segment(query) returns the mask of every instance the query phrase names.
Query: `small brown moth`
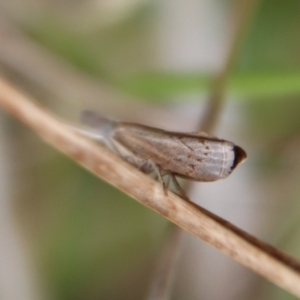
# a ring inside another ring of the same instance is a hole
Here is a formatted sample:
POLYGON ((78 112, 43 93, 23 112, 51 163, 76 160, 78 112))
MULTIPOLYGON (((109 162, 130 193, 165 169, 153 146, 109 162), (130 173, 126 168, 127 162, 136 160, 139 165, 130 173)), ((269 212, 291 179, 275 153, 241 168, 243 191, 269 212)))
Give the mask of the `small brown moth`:
POLYGON ((184 196, 184 192, 176 180, 176 176, 196 181, 215 181, 227 177, 239 164, 245 160, 247 156, 245 151, 240 147, 231 142, 213 137, 201 132, 189 133, 173 132, 138 124, 126 122, 117 122, 98 115, 91 111, 84 111, 81 115, 82 122, 94 130, 89 132, 83 132, 84 134, 97 140, 102 140, 112 150, 137 167, 144 172, 149 173, 153 170, 162 184, 165 192, 171 178, 176 189, 184 196), (169 174, 167 184, 164 183, 163 177, 169 174))

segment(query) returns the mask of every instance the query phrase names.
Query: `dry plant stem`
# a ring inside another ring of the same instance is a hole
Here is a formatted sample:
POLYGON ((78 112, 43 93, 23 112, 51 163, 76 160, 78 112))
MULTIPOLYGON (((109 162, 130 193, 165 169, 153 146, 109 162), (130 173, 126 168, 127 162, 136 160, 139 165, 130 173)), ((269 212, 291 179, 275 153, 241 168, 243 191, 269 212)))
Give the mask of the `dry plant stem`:
POLYGON ((177 272, 178 263, 180 256, 181 248, 182 244, 177 242, 182 240, 181 239, 183 232, 180 228, 171 223, 170 224, 166 238, 164 242, 163 248, 161 251, 156 270, 154 276, 152 284, 149 292, 146 298, 148 300, 166 300, 170 298, 172 290, 173 290, 174 278, 177 272))
MULTIPOLYGON (((243 39, 256 10, 259 0, 246 0, 242 1, 237 1, 235 14, 237 18, 234 26, 235 30, 227 58, 223 67, 215 79, 212 88, 212 92, 207 103, 207 108, 200 123, 199 130, 206 132, 213 132, 220 117, 222 111, 226 88, 231 70, 236 61, 241 45, 243 39)), ((151 297, 155 290, 156 299, 163 300, 169 299, 175 276, 174 276, 177 269, 177 265, 179 261, 177 248, 181 248, 183 234, 180 234, 181 228, 175 227, 172 233, 175 238, 167 238, 164 246, 162 250, 163 252, 167 251, 168 252, 161 255, 162 260, 159 260, 159 265, 167 265, 158 269, 153 279, 149 300, 150 299, 155 299, 151 297), (168 243, 172 243, 173 248, 167 246, 168 243), (174 234, 176 230, 178 234, 174 234), (161 282, 165 282, 165 284, 161 284, 161 282), (166 256, 168 259, 164 260, 166 256), (173 258, 173 264, 171 263, 173 258)), ((191 184, 186 182, 185 188, 186 192, 190 188, 191 184)))
POLYGON ((165 115, 158 108, 142 103, 138 100, 131 97, 126 97, 112 86, 94 79, 81 72, 28 37, 20 30, 16 22, 2 11, 0 3, 0 71, 2 65, 11 72, 16 73, 27 83, 45 92, 45 98, 51 103, 56 102, 60 104, 60 108, 64 103, 66 106, 65 110, 69 112, 71 108, 75 112, 88 107, 91 108, 97 104, 97 110, 103 113, 114 112, 114 116, 120 115, 122 119, 128 119, 132 120, 135 118, 137 122, 151 122, 150 116, 155 114, 161 122, 166 119, 165 115), (86 106, 82 107, 83 103, 86 106))
POLYGON ((18 92, 4 80, 0 78, 0 106, 28 126, 48 143, 68 156, 96 175, 123 191, 147 207, 157 212, 190 233, 210 244, 242 264, 295 295, 300 297, 300 263, 273 247, 251 236, 245 232, 206 210, 193 203, 186 201, 169 191, 166 197, 163 192, 160 184, 127 163, 105 148, 91 142, 73 132, 69 127, 35 104, 27 97, 18 92))
POLYGON ((222 110, 224 97, 225 97, 226 89, 231 72, 236 62, 245 34, 249 27, 251 21, 258 6, 260 0, 246 0, 242 1, 236 1, 236 10, 235 14, 236 20, 234 26, 235 30, 229 51, 226 59, 224 65, 216 77, 213 83, 212 88, 212 92, 209 98, 206 109, 204 113, 203 119, 200 124, 200 129, 205 132, 210 133, 214 132, 216 126, 220 116, 222 110))
MULTIPOLYGON (((93 107, 93 103, 97 103, 97 110, 104 112, 113 111, 115 116, 121 114, 121 119, 129 119, 138 122, 142 120, 151 124, 152 119, 148 116, 156 115, 156 127, 159 122, 164 123, 171 116, 166 117, 162 108, 157 109, 137 102, 133 103, 132 99, 124 99, 124 95, 120 94, 109 86, 103 84, 101 85, 73 68, 64 61, 53 55, 40 45, 29 38, 19 30, 18 22, 0 12, 0 38, 2 42, 0 45, 0 62, 10 70, 25 78, 32 84, 45 90, 48 95, 63 103, 67 102, 71 98, 74 112, 81 109, 75 106, 77 102, 81 103, 84 98, 87 106, 93 107), (127 109, 130 102, 131 110, 127 109)), ((176 267, 173 268, 171 263, 169 263, 170 269, 164 268, 162 269, 169 274, 160 274, 160 277, 154 276, 158 283, 166 289, 172 285, 170 278, 174 278, 173 271, 176 267), (163 286, 159 283, 163 281, 167 282, 163 286)), ((177 251, 174 246, 174 259, 177 260, 177 251)), ((169 293, 166 291, 162 291, 163 296, 169 293)), ((179 230, 178 227, 173 227, 174 231, 179 230)), ((173 257, 173 253, 169 253, 169 258, 173 257)), ((153 286, 158 286, 154 281, 153 286)), ((174 120, 178 120, 175 114, 174 120)), ((170 124, 175 123, 170 120, 170 124)), ((152 286, 151 291, 155 290, 152 286)))

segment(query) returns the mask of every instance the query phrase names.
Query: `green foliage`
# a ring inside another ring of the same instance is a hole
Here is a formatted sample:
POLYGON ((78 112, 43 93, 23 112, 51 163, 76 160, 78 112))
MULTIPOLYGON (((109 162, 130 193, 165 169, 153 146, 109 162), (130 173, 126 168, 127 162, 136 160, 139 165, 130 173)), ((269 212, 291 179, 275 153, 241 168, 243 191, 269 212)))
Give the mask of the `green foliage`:
MULTIPOLYGON (((38 225, 36 237, 41 257, 42 267, 60 299, 115 299, 142 299, 133 297, 136 287, 133 283, 122 290, 117 286, 133 276, 142 277, 149 258, 157 245, 164 230, 165 222, 159 217, 74 165, 65 159, 56 157, 47 163, 39 165, 34 182, 28 187, 31 201, 34 193, 36 198, 33 204, 38 225), (122 294, 129 286, 130 291, 126 297, 122 294)), ((263 1, 249 31, 238 61, 228 81, 227 95, 244 104, 246 135, 251 144, 259 149, 259 157, 253 159, 253 155, 249 155, 252 165, 259 166, 262 175, 282 176, 280 183, 290 187, 290 180, 297 167, 298 147, 300 132, 299 118, 300 104, 300 35, 299 0, 269 0, 263 1)), ((134 96, 144 101, 169 102, 180 99, 184 100, 186 95, 208 95, 212 89, 213 76, 200 71, 193 73, 174 73, 162 71, 159 66, 152 67, 152 54, 159 45, 155 45, 153 36, 158 24, 152 14, 160 11, 148 10, 140 12, 109 28, 96 28, 93 32, 85 34, 77 32, 53 15, 43 15, 25 29, 35 40, 70 64, 97 80, 107 82, 115 88, 134 96)), ((265 287, 268 295, 261 299, 294 299, 290 295, 269 284, 265 287)), ((284 199, 287 209, 299 211, 297 204, 289 205, 289 194, 284 199)), ((297 254, 298 244, 289 251, 297 254)), ((275 220, 282 226, 285 219, 275 220)), ((287 234, 286 242, 294 237, 287 234)), ((292 225, 297 229, 297 221, 292 225)), ((221 5, 228 6, 226 1, 221 5)))
MULTIPOLYGON (((182 96, 193 93, 198 93, 207 94, 210 90, 210 85, 212 78, 204 75, 190 74, 151 74, 148 73, 122 80, 120 86, 126 91, 134 95, 143 99, 160 99, 169 100, 175 97, 182 96)), ((237 96, 239 100, 252 99, 258 98, 267 100, 274 99, 281 97, 300 94, 300 72, 277 71, 277 72, 258 71, 256 72, 236 72, 232 74, 227 90, 229 94, 237 96)))

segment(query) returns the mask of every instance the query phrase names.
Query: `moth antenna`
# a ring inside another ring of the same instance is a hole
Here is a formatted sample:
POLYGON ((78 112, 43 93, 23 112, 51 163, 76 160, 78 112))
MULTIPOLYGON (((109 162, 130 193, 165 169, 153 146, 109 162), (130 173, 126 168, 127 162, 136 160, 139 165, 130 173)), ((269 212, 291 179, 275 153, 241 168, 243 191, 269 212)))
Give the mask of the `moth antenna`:
POLYGON ((100 128, 108 124, 114 124, 115 122, 100 115, 90 110, 85 110, 80 113, 80 119, 81 123, 90 127, 96 129, 100 128))
POLYGON ((197 132, 192 132, 191 134, 198 136, 211 137, 210 135, 205 132, 199 131, 197 132))

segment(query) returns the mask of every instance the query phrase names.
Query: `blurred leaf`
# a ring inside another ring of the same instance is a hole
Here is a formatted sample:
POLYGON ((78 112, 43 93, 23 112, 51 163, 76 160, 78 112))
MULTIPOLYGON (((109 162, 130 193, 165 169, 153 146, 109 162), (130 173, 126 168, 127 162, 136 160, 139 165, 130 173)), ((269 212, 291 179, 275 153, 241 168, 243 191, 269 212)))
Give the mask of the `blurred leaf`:
POLYGON ((113 286, 116 281, 121 282, 133 277, 133 284, 144 272, 142 267, 152 255, 163 234, 166 223, 164 219, 131 199, 102 181, 83 170, 71 161, 58 155, 52 159, 36 167, 36 172, 42 174, 32 187, 36 190, 42 188, 44 197, 39 197, 39 211, 40 221, 37 229, 42 255, 41 259, 43 267, 48 271, 46 275, 58 291, 62 299, 88 299, 86 295, 88 291, 95 294, 95 299, 104 292, 113 291, 121 294, 122 290, 114 291, 113 286))
POLYGON ((84 71, 95 76, 106 78, 109 78, 108 71, 101 63, 101 59, 99 59, 99 53, 95 53, 92 46, 89 41, 88 37, 77 34, 69 30, 62 24, 60 24, 58 20, 54 20, 50 18, 45 17, 45 20, 38 22, 38 26, 27 28, 27 33, 44 46, 70 62, 75 66, 84 71))
MULTIPOLYGON (((119 86, 129 93, 141 98, 152 99, 169 99, 176 96, 194 93, 208 93, 210 84, 212 79, 201 74, 175 74, 159 73, 153 74, 148 73, 125 79, 120 81, 119 86)), ((276 97, 300 94, 300 72, 268 72, 261 71, 257 72, 245 73, 238 72, 234 73, 231 78, 228 89, 228 93, 244 98, 251 97, 255 97, 259 98, 264 97, 276 97)))
POLYGON ((199 92, 207 92, 208 88, 209 79, 207 77, 200 75, 187 75, 160 73, 149 73, 147 74, 143 74, 123 80, 119 80, 119 87, 123 88, 127 92, 132 94, 138 97, 148 99, 165 99, 176 96, 176 95, 199 92))
POLYGON ((300 64, 300 58, 299 54, 300 50, 300 37, 299 32, 300 20, 299 16, 300 6, 300 2, 297 0, 289 0, 285 1, 277 0, 263 0, 254 21, 249 31, 248 37, 244 44, 243 50, 241 53, 239 67, 249 70, 267 69, 282 70, 288 69, 299 70, 300 64))

